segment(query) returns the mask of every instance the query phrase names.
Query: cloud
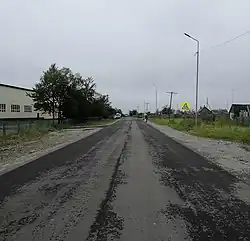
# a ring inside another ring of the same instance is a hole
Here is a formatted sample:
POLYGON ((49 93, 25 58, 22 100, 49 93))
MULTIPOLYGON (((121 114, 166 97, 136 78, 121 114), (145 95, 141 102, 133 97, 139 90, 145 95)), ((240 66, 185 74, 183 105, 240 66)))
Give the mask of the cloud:
POLYGON ((114 105, 126 111, 139 105, 143 107, 143 100, 151 103, 152 110, 155 110, 155 92, 153 83, 157 85, 159 90, 159 106, 167 104, 169 98, 165 91, 174 91, 179 93, 174 96, 174 108, 183 101, 190 101, 193 108, 195 101, 195 78, 196 64, 194 54, 196 50, 195 43, 182 34, 187 32, 200 40, 202 52, 200 62, 200 105, 204 104, 207 96, 213 107, 225 107, 227 101, 231 103, 231 89, 235 88, 235 101, 242 102, 249 102, 248 94, 250 74, 249 68, 250 56, 249 34, 225 46, 212 51, 211 47, 250 29, 250 18, 249 14, 250 4, 248 0, 237 1, 229 0, 214 1, 208 0, 177 0, 173 1, 157 0, 118 1, 112 0, 52 0, 35 1, 29 0, 20 1, 2 1, 0 12, 1 43, 0 48, 0 80, 6 83, 30 87, 39 80, 42 71, 55 61, 60 66, 69 67, 85 76, 94 76, 98 87, 98 91, 109 94, 114 105))

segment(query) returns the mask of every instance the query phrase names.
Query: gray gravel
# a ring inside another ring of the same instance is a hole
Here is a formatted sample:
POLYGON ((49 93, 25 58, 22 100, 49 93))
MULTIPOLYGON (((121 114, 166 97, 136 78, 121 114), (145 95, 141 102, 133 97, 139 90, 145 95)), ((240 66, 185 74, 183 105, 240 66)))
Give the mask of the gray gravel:
POLYGON ((250 147, 246 145, 234 143, 229 141, 218 140, 214 140, 206 138, 198 137, 187 134, 173 129, 166 126, 159 125, 149 122, 149 124, 180 143, 195 151, 226 170, 235 175, 241 180, 250 184, 250 147))
POLYGON ((91 128, 85 129, 80 128, 76 129, 66 129, 59 131, 50 132, 44 136, 40 139, 28 142, 19 143, 19 144, 0 147, 0 175, 4 173, 27 163, 36 160, 36 159, 66 146, 79 140, 95 133, 101 130, 101 128, 91 128))
POLYGON ((208 240, 250 240, 250 205, 247 200, 249 196, 246 191, 249 185, 243 183, 239 183, 239 179, 216 164, 202 157, 151 126, 141 121, 129 118, 125 119, 81 140, 49 154, 0 176, 0 241, 40 241, 47 240, 56 241, 60 240, 75 241, 134 240, 138 241, 187 240, 201 241, 208 240))

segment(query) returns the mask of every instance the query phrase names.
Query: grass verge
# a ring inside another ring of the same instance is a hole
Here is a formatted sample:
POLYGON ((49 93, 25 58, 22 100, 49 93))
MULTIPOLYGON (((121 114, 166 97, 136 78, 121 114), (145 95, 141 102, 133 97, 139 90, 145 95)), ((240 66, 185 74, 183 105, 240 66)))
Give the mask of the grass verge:
POLYGON ((67 124, 55 124, 54 126, 39 128, 28 128, 20 129, 20 131, 19 133, 11 132, 7 132, 4 136, 2 132, 1 131, 0 138, 0 147, 11 145, 17 145, 26 142, 38 140, 40 139, 47 134, 52 131, 59 131, 69 127, 71 126, 67 124))
POLYGON ((33 130, 22 132, 18 134, 14 133, 8 133, 5 135, 0 135, 0 147, 2 147, 10 145, 17 145, 25 142, 37 140, 41 138, 49 132, 49 129, 40 129, 38 130, 33 130))
POLYGON ((211 138, 212 139, 227 140, 249 144, 250 144, 250 127, 236 125, 229 120, 224 120, 216 121, 211 123, 199 122, 197 128, 193 119, 183 119, 179 118, 171 119, 159 118, 155 118, 151 120, 151 121, 159 125, 166 125, 174 129, 188 133, 192 135, 203 137, 211 138))

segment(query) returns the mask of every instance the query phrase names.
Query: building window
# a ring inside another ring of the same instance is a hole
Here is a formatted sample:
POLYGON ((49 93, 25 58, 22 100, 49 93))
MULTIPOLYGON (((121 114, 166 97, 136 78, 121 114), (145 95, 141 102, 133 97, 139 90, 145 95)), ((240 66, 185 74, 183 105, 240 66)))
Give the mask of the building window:
POLYGON ((20 112, 20 105, 18 105, 12 104, 11 107, 11 112, 20 112))
POLYGON ((6 104, 0 104, 0 112, 6 112, 6 104))
POLYGON ((24 105, 24 112, 32 112, 32 106, 30 105, 24 105))

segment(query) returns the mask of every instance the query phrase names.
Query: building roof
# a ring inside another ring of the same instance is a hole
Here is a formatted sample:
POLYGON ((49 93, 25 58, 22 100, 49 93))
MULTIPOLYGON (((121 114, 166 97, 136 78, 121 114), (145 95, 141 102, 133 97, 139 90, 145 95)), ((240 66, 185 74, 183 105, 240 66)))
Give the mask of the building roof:
POLYGON ((211 109, 210 111, 206 106, 202 106, 204 107, 199 107, 201 108, 197 111, 200 112, 206 111, 212 113, 211 109))
MULTIPOLYGON (((4 87, 16 89, 20 90, 29 91, 33 91, 33 90, 28 88, 22 87, 11 85, 0 83, 0 87, 3 86, 4 87)), ((95 98, 99 98, 103 95, 95 91, 94 96, 95 94, 95 98)))
POLYGON ((250 104, 232 104, 230 108, 229 112, 232 112, 232 110, 241 111, 241 110, 245 111, 249 111, 250 107, 250 104))
POLYGON ((16 89, 28 91, 32 91, 32 89, 21 87, 16 86, 12 85, 11 85, 0 83, 0 87, 3 86, 4 87, 16 89))

